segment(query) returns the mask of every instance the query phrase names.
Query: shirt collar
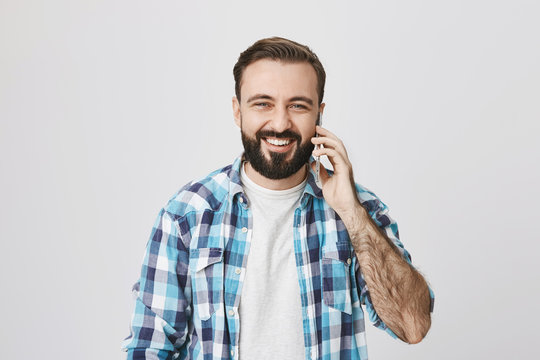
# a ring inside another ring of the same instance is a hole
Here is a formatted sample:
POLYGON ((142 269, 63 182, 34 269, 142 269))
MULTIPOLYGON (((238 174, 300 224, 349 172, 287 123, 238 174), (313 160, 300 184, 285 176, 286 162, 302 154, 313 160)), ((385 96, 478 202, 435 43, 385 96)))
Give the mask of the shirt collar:
MULTIPOLYGON (((243 153, 235 159, 228 172, 229 184, 229 201, 233 201, 238 194, 244 195, 244 193, 240 177, 240 170, 245 157, 243 153)), ((301 204, 302 208, 306 206, 310 196, 320 199, 323 199, 322 189, 317 185, 316 178, 316 174, 310 166, 308 166, 307 180, 305 188, 301 198, 301 204)), ((312 155, 309 160, 310 165, 315 159, 312 155)))

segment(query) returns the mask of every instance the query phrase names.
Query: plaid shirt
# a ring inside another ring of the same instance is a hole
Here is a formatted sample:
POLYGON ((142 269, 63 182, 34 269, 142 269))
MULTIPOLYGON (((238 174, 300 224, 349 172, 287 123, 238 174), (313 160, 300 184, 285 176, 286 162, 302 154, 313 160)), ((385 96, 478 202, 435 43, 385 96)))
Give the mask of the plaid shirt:
MULTIPOLYGON (((123 347, 128 353, 128 359, 238 359, 240 323, 238 312, 251 238, 253 222, 248 200, 244 194, 239 175, 242 158, 238 157, 233 164, 216 171, 200 181, 186 184, 159 213, 146 249, 140 280, 134 286, 136 304, 131 326, 131 334, 123 341, 123 347)), ((371 302, 367 287, 343 222, 324 200, 321 189, 316 185, 314 172, 310 166, 306 185, 299 207, 294 212, 294 247, 302 308, 305 359, 367 359, 364 314, 361 304, 365 305, 370 320, 379 328, 396 337, 378 316, 371 302)), ((399 239, 397 224, 388 215, 388 208, 372 192, 357 184, 358 198, 375 222, 395 245, 410 264, 411 258, 399 239)))

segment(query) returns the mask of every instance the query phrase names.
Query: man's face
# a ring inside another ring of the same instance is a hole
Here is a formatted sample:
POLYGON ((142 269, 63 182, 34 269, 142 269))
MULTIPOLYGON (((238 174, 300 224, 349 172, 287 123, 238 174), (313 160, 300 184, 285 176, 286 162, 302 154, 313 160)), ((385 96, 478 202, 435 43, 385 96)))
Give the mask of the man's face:
MULTIPOLYGON (((309 139, 315 135, 315 127, 319 109, 317 89, 317 78, 314 68, 308 63, 288 63, 266 59, 261 59, 247 66, 244 71, 240 89, 241 103, 233 98, 233 106, 236 123, 241 129, 246 158, 257 172, 269 179, 284 179, 294 174, 304 166, 308 161, 313 149, 313 145, 309 139)), ((325 104, 321 104, 321 112, 325 104)))

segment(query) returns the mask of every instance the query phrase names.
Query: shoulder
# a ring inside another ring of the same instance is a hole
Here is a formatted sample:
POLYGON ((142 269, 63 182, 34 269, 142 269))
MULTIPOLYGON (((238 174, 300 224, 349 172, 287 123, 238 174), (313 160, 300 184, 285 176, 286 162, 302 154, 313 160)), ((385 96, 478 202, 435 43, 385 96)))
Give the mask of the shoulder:
POLYGON ((217 211, 227 199, 229 191, 230 178, 229 176, 232 165, 229 165, 212 172, 201 179, 192 181, 186 184, 171 197, 164 209, 168 213, 173 217, 177 218, 185 215, 190 212, 201 212, 207 210, 217 211))

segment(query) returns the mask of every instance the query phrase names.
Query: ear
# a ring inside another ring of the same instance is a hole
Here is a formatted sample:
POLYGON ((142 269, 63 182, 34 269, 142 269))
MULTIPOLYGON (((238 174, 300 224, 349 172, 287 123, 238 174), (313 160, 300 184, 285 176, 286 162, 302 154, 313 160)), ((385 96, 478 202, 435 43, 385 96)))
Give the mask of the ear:
POLYGON ((233 117, 234 115, 236 125, 240 128, 241 128, 241 116, 240 105, 238 100, 236 96, 233 96, 232 101, 233 117))
POLYGON ((322 115, 323 114, 325 106, 325 103, 321 103, 319 107, 319 111, 322 115))

